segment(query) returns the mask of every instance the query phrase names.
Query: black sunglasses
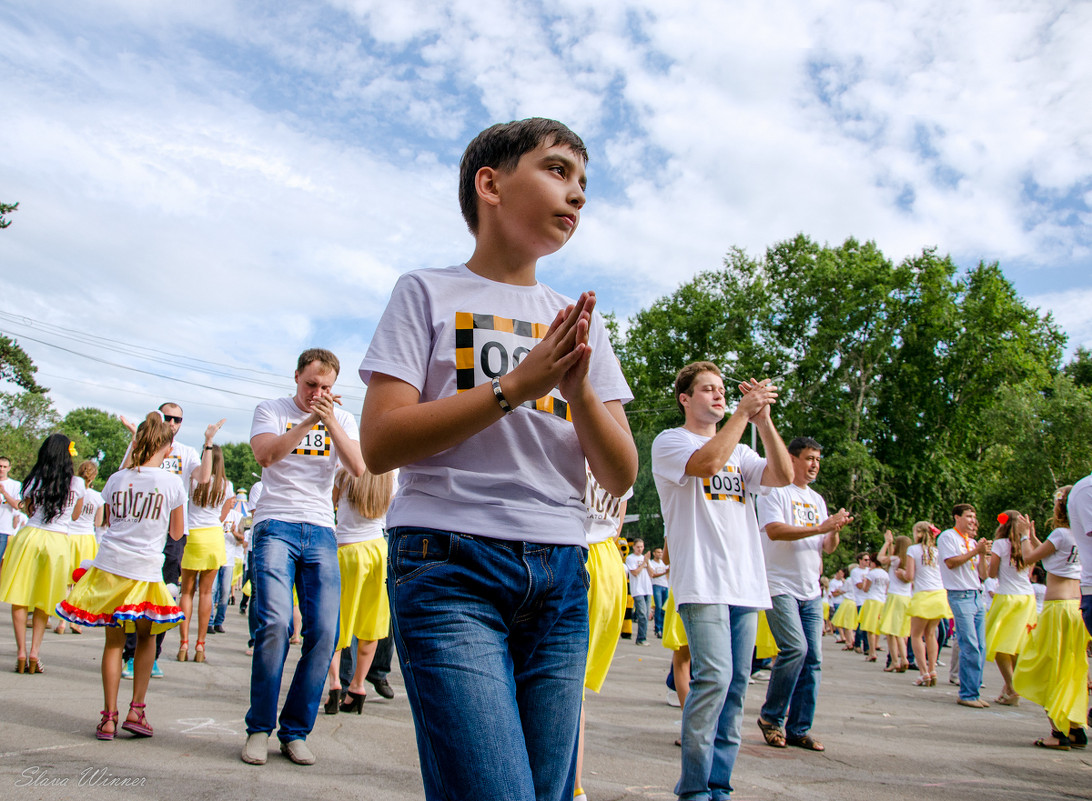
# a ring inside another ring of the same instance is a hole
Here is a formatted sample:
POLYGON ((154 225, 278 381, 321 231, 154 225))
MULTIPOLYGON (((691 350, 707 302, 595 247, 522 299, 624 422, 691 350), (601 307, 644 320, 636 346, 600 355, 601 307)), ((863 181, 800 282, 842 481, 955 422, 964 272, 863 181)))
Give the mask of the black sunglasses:
POLYGON ((181 424, 183 419, 182 416, 178 416, 163 414, 163 419, 167 422, 172 422, 176 423, 181 424))

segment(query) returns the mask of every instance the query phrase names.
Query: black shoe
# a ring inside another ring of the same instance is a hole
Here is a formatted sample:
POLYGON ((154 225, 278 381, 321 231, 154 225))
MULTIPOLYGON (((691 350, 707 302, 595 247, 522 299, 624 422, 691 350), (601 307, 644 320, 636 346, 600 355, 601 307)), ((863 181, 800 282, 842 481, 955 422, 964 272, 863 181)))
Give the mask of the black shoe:
POLYGON ((227 633, 223 625, 217 625, 212 628, 214 633, 222 634, 227 633))
POLYGON ((229 607, 231 605, 235 605, 235 599, 232 595, 232 597, 229 597, 228 603, 229 607))
POLYGON ((208 626, 207 629, 207 634, 211 634, 215 633, 214 631, 214 627, 212 626, 208 626))
POLYGON ((391 699, 395 697, 395 693, 393 689, 390 685, 387 679, 384 677, 374 680, 369 680, 372 685, 380 696, 387 699, 391 699))
POLYGON ((324 705, 324 713, 328 715, 338 714, 341 701, 342 690, 338 689, 336 690, 330 690, 328 694, 328 698, 324 705))
POLYGON ((346 691, 345 695, 340 705, 340 711, 344 713, 354 713, 361 715, 366 697, 366 694, 358 694, 351 691, 346 691))

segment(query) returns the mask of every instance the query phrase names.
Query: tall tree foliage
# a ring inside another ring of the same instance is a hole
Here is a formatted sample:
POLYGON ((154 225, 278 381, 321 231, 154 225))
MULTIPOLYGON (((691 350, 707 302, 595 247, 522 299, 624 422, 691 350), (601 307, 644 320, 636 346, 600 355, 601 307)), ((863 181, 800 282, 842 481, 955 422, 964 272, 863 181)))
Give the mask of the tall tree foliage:
POLYGON ((1012 385, 1040 393, 1053 382, 1065 340, 1049 316, 1042 317, 1019 298, 996 264, 980 264, 960 276, 953 262, 929 249, 896 265, 872 243, 850 239, 838 246, 822 246, 802 235, 771 246, 760 260, 734 248, 720 270, 703 272, 615 329, 617 350, 636 397, 628 409, 643 461, 630 510, 641 514, 640 532, 655 540, 663 531, 649 464, 649 444, 659 430, 682 423, 670 390, 679 366, 705 358, 722 365, 729 388, 740 378, 774 376, 783 390, 774 417, 782 436, 810 435, 824 444, 824 466, 817 487, 832 506, 849 508, 857 520, 843 535, 846 549, 878 545, 887 526, 903 529, 920 517, 947 523, 950 506, 958 500, 981 503, 993 498, 982 468, 991 444, 990 414, 1012 385))
POLYGON ((0 334, 0 381, 10 381, 28 392, 43 393, 48 392, 48 389, 39 385, 34 378, 37 368, 29 356, 15 341, 0 334))

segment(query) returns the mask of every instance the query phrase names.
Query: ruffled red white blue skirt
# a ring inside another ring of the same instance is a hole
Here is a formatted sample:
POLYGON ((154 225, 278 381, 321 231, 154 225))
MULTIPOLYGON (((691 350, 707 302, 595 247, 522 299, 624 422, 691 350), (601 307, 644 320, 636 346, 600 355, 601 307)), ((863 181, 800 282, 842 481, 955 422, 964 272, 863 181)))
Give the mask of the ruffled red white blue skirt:
POLYGON ((109 626, 122 627, 128 633, 135 632, 137 621, 146 620, 151 621, 151 633, 156 634, 174 627, 184 619, 182 611, 176 604, 163 582, 147 582, 123 577, 92 566, 74 586, 68 597, 57 604, 55 611, 61 617, 73 623, 85 626, 109 626))

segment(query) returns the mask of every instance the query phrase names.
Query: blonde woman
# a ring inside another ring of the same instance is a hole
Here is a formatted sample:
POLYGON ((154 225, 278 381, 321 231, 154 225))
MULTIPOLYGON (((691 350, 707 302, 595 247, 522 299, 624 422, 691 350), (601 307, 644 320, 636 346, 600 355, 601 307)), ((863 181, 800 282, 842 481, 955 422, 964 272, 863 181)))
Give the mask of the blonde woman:
POLYGON ((912 595, 912 584, 908 579, 907 552, 911 544, 910 538, 904 535, 894 537, 889 529, 885 534, 885 544, 878 557, 881 564, 886 565, 889 580, 888 591, 880 622, 880 633, 887 637, 890 660, 890 664, 884 668, 885 672, 905 672, 909 666, 907 650, 907 639, 910 633, 911 623, 908 611, 912 595))
POLYGON ((335 714, 340 711, 361 714, 366 697, 365 680, 375 654, 377 641, 386 636, 390 625, 390 610, 386 587, 387 545, 384 535, 385 516, 394 492, 394 474, 390 472, 377 476, 367 470, 357 479, 342 467, 334 479, 333 500, 337 521, 336 530, 338 562, 341 580, 340 625, 338 642, 329 669, 329 696, 324 708, 325 714, 335 714), (356 666, 349 688, 342 694, 339 672, 341 650, 351 643, 353 636, 358 638, 356 666))
POLYGON ((906 556, 905 579, 914 585, 909 607, 911 644, 920 675, 915 682, 915 686, 935 686, 937 677, 936 668, 939 647, 936 632, 939 621, 952 616, 940 575, 936 538, 940 530, 928 521, 919 521, 913 525, 914 544, 908 547, 906 556))
POLYGON ((1090 638, 1081 617, 1080 563, 1073 534, 1070 530, 1066 506, 1071 486, 1066 486, 1056 492, 1051 534, 1041 543, 1036 536, 1034 525, 1021 515, 1018 519, 1018 535, 1025 564, 1041 561, 1047 575, 1047 586, 1042 614, 1022 652, 1013 674, 1013 688, 1019 694, 1043 707, 1052 725, 1051 738, 1039 738, 1034 744, 1041 747, 1060 750, 1085 747, 1088 739, 1083 727, 1087 717, 1088 701, 1086 648, 1090 638))
POLYGON ((200 483, 191 478, 190 499, 187 515, 189 531, 181 563, 180 602, 185 618, 180 627, 181 638, 177 661, 188 661, 188 645, 195 584, 198 594, 197 639, 194 651, 194 662, 205 662, 205 638, 211 616, 213 587, 219 570, 227 561, 223 524, 235 502, 232 483, 226 479, 222 449, 217 444, 206 448, 211 454, 211 474, 208 480, 200 483))
POLYGON ((1009 510, 998 515, 998 523, 988 565, 988 576, 998 581, 998 587, 985 618, 987 660, 995 662, 1003 679, 1002 691, 994 703, 1016 706, 1019 698, 1012 685, 1013 674, 1017 658, 1028 638, 1029 629, 1035 625, 1037 616, 1034 591, 1030 579, 1030 563, 1024 561, 1020 538, 1026 535, 1020 522, 1021 514, 1015 510, 1009 510))

